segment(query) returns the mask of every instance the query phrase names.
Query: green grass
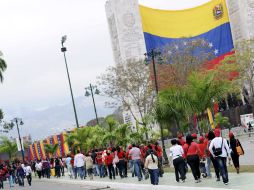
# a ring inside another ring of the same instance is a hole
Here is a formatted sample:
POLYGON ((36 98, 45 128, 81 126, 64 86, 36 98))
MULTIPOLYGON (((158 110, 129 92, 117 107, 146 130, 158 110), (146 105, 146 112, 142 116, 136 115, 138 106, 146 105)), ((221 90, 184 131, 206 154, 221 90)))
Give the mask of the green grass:
MULTIPOLYGON (((240 166, 240 172, 243 173, 251 173, 253 172, 254 174, 254 165, 242 165, 244 166, 240 166)), ((165 166, 164 168, 165 173, 166 172, 174 172, 174 169, 172 165, 171 167, 165 166)), ((236 172, 235 168, 233 166, 229 166, 228 168, 228 172, 236 172)), ((213 168, 210 169, 213 171, 213 168)))

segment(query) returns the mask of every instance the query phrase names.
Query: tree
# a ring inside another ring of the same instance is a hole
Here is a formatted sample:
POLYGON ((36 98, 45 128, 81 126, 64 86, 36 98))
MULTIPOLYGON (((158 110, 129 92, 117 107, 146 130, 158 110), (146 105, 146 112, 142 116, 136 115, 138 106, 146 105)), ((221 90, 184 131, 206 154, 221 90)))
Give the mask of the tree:
POLYGON ((1 142, 0 149, 0 153, 7 153, 9 158, 9 160, 13 160, 13 159, 17 153, 18 152, 17 147, 17 146, 16 142, 11 140, 6 137, 0 137, 1 142))
POLYGON ((230 125, 229 120, 229 118, 227 117, 223 117, 221 113, 216 113, 215 115, 215 119, 214 120, 215 126, 219 126, 220 125, 225 126, 229 126, 230 125))
POLYGON ((107 103, 108 106, 117 106, 122 105, 124 109, 130 111, 132 115, 138 123, 144 125, 146 128, 147 122, 146 124, 145 116, 150 113, 153 107, 154 101, 154 96, 149 75, 149 67, 145 65, 142 60, 136 61, 130 60, 125 64, 119 64, 114 67, 109 67, 105 73, 99 77, 99 84, 101 87, 103 93, 113 100, 107 103), (138 115, 134 113, 138 113, 138 115))
POLYGON ((55 155, 59 147, 58 144, 50 145, 52 144, 46 144, 44 145, 45 149, 45 152, 50 155, 53 156, 55 155))
POLYGON ((171 86, 181 86, 187 84, 188 77, 191 72, 200 70, 204 65, 204 63, 208 62, 215 57, 214 50, 210 44, 203 39, 189 40, 191 41, 182 40, 177 42, 171 43, 161 48, 161 60, 156 62, 160 62, 163 64, 157 64, 157 66, 159 89, 165 89, 171 86))
POLYGON ((7 69, 7 65, 4 59, 1 58, 2 54, 1 50, 0 52, 0 83, 2 83, 4 78, 3 77, 3 72, 7 69))
POLYGON ((236 45, 235 53, 227 57, 224 61, 224 66, 227 70, 232 72, 234 75, 234 79, 236 82, 234 88, 241 91, 244 97, 247 101, 252 107, 252 111, 254 115, 254 82, 253 84, 254 78, 254 38, 251 39, 239 41, 236 45))

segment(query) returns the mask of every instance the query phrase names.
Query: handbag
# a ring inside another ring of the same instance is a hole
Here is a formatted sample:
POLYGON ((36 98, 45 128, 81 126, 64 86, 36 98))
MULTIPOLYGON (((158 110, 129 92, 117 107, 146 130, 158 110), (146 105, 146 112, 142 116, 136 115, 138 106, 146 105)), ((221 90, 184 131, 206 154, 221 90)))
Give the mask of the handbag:
POLYGON ((117 152, 115 152, 115 155, 113 160, 113 164, 115 164, 119 163, 119 159, 117 155, 117 152))
POLYGON ((236 150, 239 156, 244 154, 243 151, 242 147, 240 145, 238 140, 236 140, 236 150))

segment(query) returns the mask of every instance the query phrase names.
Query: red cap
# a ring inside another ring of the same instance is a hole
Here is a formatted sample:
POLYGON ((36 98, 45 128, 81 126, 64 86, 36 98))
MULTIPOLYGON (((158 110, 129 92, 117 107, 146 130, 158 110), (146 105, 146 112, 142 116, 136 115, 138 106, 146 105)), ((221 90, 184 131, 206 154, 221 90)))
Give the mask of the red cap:
POLYGON ((208 138, 208 133, 207 134, 206 132, 205 137, 208 138))
POLYGON ((182 139, 182 134, 178 134, 178 139, 182 139))
POLYGON ((232 138, 234 136, 233 132, 229 132, 229 138, 232 138))
POLYGON ((200 136, 199 140, 200 142, 204 142, 204 137, 202 136, 200 136))
POLYGON ((191 135, 193 138, 193 139, 197 139, 197 135, 198 134, 194 133, 191 135))
POLYGON ((221 132, 220 129, 215 129, 214 131, 215 137, 220 137, 221 132))
POLYGON ((131 149, 132 147, 132 145, 130 145, 129 144, 128 149, 131 149))

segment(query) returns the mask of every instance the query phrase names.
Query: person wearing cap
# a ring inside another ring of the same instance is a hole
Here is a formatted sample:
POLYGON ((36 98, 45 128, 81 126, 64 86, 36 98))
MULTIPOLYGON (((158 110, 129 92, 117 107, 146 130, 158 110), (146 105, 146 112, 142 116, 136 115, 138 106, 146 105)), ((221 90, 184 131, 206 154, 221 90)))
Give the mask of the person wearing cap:
POLYGON ((228 178, 227 163, 226 165, 227 159, 231 152, 226 139, 222 138, 221 136, 221 132, 219 129, 215 129, 214 131, 215 137, 210 143, 209 148, 209 150, 212 155, 215 159, 218 165, 218 167, 224 183, 226 185, 228 185, 229 180, 228 178))
POLYGON ((239 170, 240 166, 239 161, 239 155, 236 149, 237 146, 240 146, 243 152, 244 155, 244 151, 239 140, 235 138, 234 134, 231 131, 229 134, 229 139, 231 150, 232 148, 231 156, 234 166, 237 172, 237 174, 239 174, 239 170))
POLYGON ((185 142, 183 139, 183 138, 182 134, 178 134, 178 139, 179 145, 184 146, 185 142))
POLYGON ((194 142, 198 143, 197 135, 198 134, 194 133, 190 136, 192 136, 194 142))

